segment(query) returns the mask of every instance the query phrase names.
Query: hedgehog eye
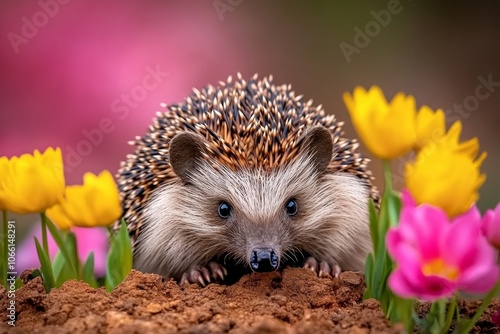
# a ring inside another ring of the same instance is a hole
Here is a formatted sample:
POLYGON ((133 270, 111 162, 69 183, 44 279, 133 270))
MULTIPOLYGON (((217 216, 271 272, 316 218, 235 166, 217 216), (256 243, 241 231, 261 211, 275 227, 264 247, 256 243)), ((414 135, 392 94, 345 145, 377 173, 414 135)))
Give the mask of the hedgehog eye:
POLYGON ((221 218, 226 219, 231 215, 231 208, 229 204, 225 202, 221 202, 219 205, 218 209, 218 213, 221 218))
POLYGON ((295 199, 291 199, 286 203, 285 207, 287 215, 292 216, 296 215, 298 211, 298 205, 295 199))

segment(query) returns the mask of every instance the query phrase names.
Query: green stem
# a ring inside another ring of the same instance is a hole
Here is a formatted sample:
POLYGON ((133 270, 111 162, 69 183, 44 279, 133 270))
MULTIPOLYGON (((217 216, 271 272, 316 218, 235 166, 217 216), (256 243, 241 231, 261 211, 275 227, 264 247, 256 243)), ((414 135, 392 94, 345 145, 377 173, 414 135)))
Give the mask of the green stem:
POLYGON ((383 166, 384 181, 385 187, 385 191, 393 191, 392 179, 392 175, 391 170, 390 160, 382 160, 383 166))
POLYGON ((45 213, 43 212, 39 214, 41 215, 42 234, 42 245, 44 250, 50 258, 48 243, 47 234, 47 217, 45 213))
POLYGON ((81 269, 80 260, 78 254, 78 241, 74 232, 70 231, 66 233, 66 238, 72 240, 72 245, 71 245, 73 253, 73 257, 72 260, 74 260, 74 265, 76 269, 76 273, 78 273, 78 278, 81 279, 81 269))
POLYGON ((438 322, 442 329, 444 327, 445 323, 445 319, 446 301, 443 299, 442 299, 438 301, 438 322))
POLYGON ((499 279, 495 286, 486 296, 483 300, 480 306, 474 315, 468 323, 467 327, 460 331, 459 333, 469 333, 479 318, 484 312, 489 305, 491 301, 500 290, 500 281, 499 279))
POLYGON ((441 299, 436 301, 432 302, 430 309, 424 320, 425 326, 425 330, 422 332, 435 334, 436 333, 441 333, 444 323, 444 310, 445 304, 441 299))
POLYGON ((115 234, 113 230, 113 227, 108 225, 108 226, 105 227, 107 228, 110 240, 110 244, 112 244, 114 242, 115 234))
POLYGON ((0 275, 1 282, 0 283, 3 284, 7 289, 7 282, 8 262, 8 215, 6 210, 3 210, 2 214, 3 218, 3 227, 2 250, 2 260, 1 258, 2 267, 1 269, 2 271, 0 275))
POLYGON ((432 302, 430 309, 426 317, 428 321, 428 323, 431 323, 431 319, 433 323, 437 318, 438 308, 439 306, 437 301, 433 301, 435 302, 432 302))
MULTIPOLYGON (((457 302, 458 298, 457 295, 454 295, 448 307, 448 310, 446 318, 445 325, 443 329, 442 333, 448 333, 452 322, 454 313, 457 306, 457 302)), ((457 317, 457 321, 458 323, 458 319, 457 317)))

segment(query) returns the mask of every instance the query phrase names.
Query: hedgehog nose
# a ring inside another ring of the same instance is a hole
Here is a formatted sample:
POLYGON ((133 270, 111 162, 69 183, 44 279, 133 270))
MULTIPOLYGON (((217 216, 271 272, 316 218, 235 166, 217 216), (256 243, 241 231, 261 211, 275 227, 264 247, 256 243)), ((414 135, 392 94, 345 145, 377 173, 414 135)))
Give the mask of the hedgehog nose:
POLYGON ((257 272, 267 272, 276 270, 278 267, 278 257, 276 253, 273 249, 263 248, 254 248, 251 254, 250 260, 250 264, 253 270, 257 272))

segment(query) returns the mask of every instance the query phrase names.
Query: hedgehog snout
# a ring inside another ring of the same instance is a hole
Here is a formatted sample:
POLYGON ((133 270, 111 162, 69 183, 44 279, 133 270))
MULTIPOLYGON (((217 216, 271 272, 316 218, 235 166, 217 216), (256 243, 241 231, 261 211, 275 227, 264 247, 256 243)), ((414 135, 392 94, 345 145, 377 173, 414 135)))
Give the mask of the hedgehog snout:
POLYGON ((250 260, 250 265, 252 269, 257 272, 266 272, 273 271, 278 269, 279 261, 279 257, 277 253, 274 249, 270 248, 255 248, 251 251, 250 260))

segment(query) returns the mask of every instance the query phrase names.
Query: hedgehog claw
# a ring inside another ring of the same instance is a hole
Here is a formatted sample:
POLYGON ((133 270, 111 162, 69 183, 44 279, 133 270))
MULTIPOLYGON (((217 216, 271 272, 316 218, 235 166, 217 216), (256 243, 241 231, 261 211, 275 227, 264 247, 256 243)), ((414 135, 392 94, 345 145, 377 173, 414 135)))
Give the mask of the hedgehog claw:
POLYGON ((210 274, 209 270, 205 267, 201 267, 202 276, 206 282, 207 284, 211 282, 210 278, 210 274))
POLYGON ((221 265, 216 262, 211 261, 208 265, 212 273, 214 279, 216 280, 219 278, 221 279, 219 280, 224 280, 224 277, 227 276, 227 270, 221 265))
POLYGON ((340 267, 336 261, 327 262, 323 261, 318 262, 314 257, 310 257, 306 259, 303 267, 312 271, 320 277, 328 277, 330 276, 336 278, 338 277, 341 271, 340 267))
POLYGON ((206 266, 202 266, 198 265, 193 266, 184 273, 181 278, 179 284, 181 285, 197 283, 204 287, 208 284, 212 282, 212 278, 215 281, 219 280, 224 280, 225 276, 227 276, 227 270, 221 265, 215 262, 211 261, 206 266))
POLYGON ((341 272, 341 268, 336 262, 333 266, 332 271, 331 269, 331 274, 334 278, 338 278, 341 272))
POLYGON ((315 258, 311 257, 310 257, 308 258, 307 258, 303 266, 303 268, 308 269, 316 273, 317 272, 318 264, 318 263, 315 258))

